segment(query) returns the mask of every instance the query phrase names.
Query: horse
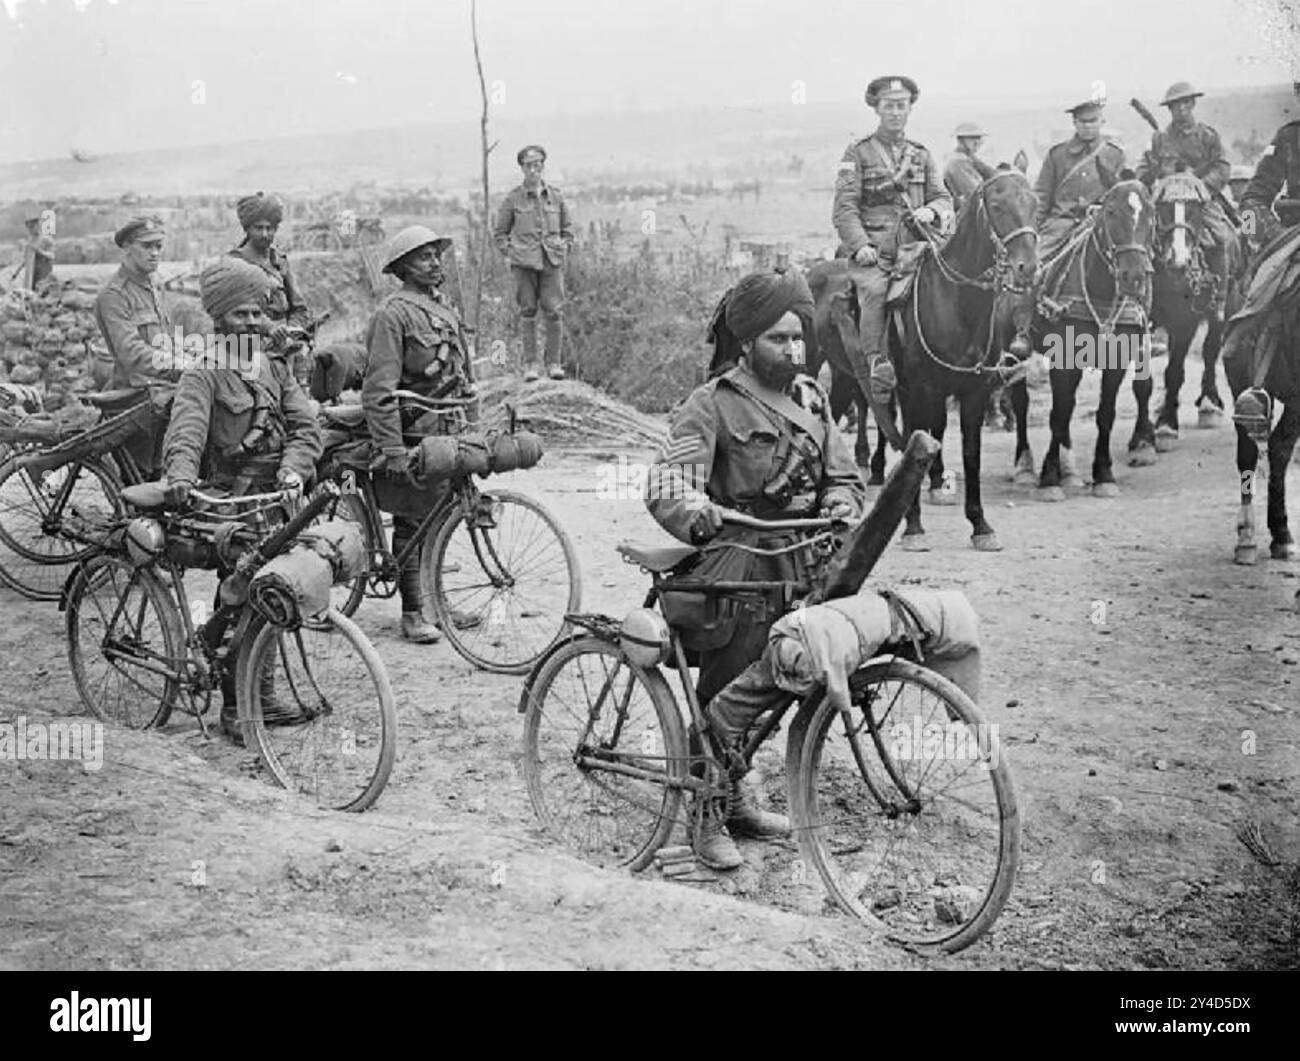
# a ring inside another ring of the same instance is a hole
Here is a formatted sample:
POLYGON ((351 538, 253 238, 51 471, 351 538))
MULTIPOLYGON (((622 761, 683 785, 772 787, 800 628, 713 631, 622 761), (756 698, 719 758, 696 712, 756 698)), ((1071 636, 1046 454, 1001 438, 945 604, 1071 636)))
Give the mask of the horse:
MULTIPOLYGON (((1006 378, 1028 353, 1033 284, 1037 269, 1036 197, 1025 175, 1006 168, 987 179, 973 192, 958 217, 953 235, 942 245, 922 226, 915 226, 925 238, 909 289, 901 296, 890 294, 888 347, 898 381, 897 394, 904 430, 900 437, 887 409, 875 409, 877 423, 897 449, 913 430, 926 430, 941 442, 947 419, 946 397, 951 393, 959 398, 965 484, 965 514, 972 527, 972 546, 984 552, 1002 548, 985 517, 980 494, 981 433, 989 393, 996 381, 1006 378)), ((862 356, 853 268, 846 259, 818 263, 809 270, 808 281, 815 298, 816 364, 810 359, 810 372, 816 373, 824 357, 832 367, 831 412, 843 411, 848 395, 859 403, 858 463, 864 464, 865 395, 853 366, 862 356)), ((926 548, 918 493, 908 510, 902 547, 914 551, 926 548)), ((931 501, 949 496, 940 457, 931 465, 931 501)))
POLYGON ((1212 195, 1204 184, 1190 172, 1177 172, 1160 179, 1152 190, 1156 216, 1153 250, 1152 326, 1164 325, 1169 337, 1168 360, 1164 374, 1165 400, 1155 422, 1156 450, 1163 450, 1179 436, 1178 395, 1184 380, 1184 364, 1193 337, 1203 320, 1207 327, 1202 349, 1203 369, 1197 406, 1199 426, 1212 427, 1223 417, 1224 404, 1216 386, 1216 369, 1227 318, 1235 308, 1235 283, 1230 258, 1236 248, 1226 248, 1222 254, 1208 255, 1200 244, 1212 195))
POLYGON ((1234 562, 1249 565, 1257 561, 1253 506, 1255 481, 1260 442, 1268 446, 1267 524, 1271 533, 1270 557, 1287 561, 1297 558, 1296 544, 1288 526, 1285 486, 1286 471, 1300 433, 1300 226, 1284 231, 1260 251, 1258 263, 1241 311, 1228 321, 1223 352, 1224 369, 1234 401, 1233 419, 1237 435, 1236 456, 1240 487, 1240 506, 1234 562), (1276 426, 1272 425, 1274 401, 1283 405, 1276 426))
MULTIPOLYGON (((1044 265, 1039 305, 1032 329, 1036 349, 1049 357, 1052 395, 1051 442, 1038 478, 1039 498, 1049 501, 1065 500, 1064 486, 1077 483, 1069 427, 1084 366, 1103 369, 1101 401, 1096 416, 1098 431, 1092 472, 1094 497, 1112 497, 1118 493, 1112 469, 1110 435, 1116 415, 1116 399, 1130 360, 1135 361, 1134 392, 1138 399, 1139 416, 1129 448, 1141 461, 1147 453, 1154 460, 1154 430, 1148 411, 1152 388, 1146 335, 1150 299, 1151 249, 1155 215, 1149 191, 1125 171, 1044 265)), ((1011 386, 1017 426, 1016 482, 1033 481, 1033 459, 1027 436, 1029 394, 1023 378, 1011 386)))

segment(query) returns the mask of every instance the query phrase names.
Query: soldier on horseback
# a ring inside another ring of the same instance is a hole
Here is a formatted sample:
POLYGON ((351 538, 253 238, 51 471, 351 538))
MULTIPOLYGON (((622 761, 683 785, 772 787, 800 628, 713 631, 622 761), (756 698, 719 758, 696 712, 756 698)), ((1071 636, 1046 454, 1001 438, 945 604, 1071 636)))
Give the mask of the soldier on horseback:
POLYGON ((909 219, 947 231, 951 229, 954 216, 951 197, 941 182, 938 167, 927 148, 903 136, 910 111, 920 92, 914 80, 907 77, 878 77, 869 84, 865 94, 866 104, 876 110, 881 122, 875 132, 849 145, 839 166, 832 219, 841 241, 836 257, 849 257, 856 266, 853 278, 860 300, 860 330, 867 382, 873 402, 886 405, 895 387, 894 371, 885 346, 887 321, 885 306, 889 282, 899 262, 902 221, 909 219))
POLYGON ((1180 81, 1169 87, 1161 104, 1171 110, 1171 121, 1168 127, 1153 133, 1151 146, 1137 166, 1137 177, 1150 189, 1160 179, 1184 170, 1192 173, 1204 183, 1212 197, 1204 206, 1201 239, 1210 272, 1226 277, 1230 268, 1235 269, 1236 234, 1224 207, 1224 190, 1230 178, 1231 168, 1216 130, 1194 119, 1195 100, 1203 95, 1188 82, 1180 81))
POLYGON ((1040 234, 1039 259, 1045 261, 1051 258, 1054 251, 1065 245, 1076 226, 1086 213, 1117 180, 1125 161, 1122 147, 1100 136, 1104 99, 1092 98, 1066 110, 1074 119, 1075 134, 1071 139, 1055 145, 1050 149, 1039 174, 1035 190, 1038 201, 1037 225, 1040 234))
MULTIPOLYGON (((1255 173, 1242 195, 1241 212, 1243 231, 1252 236, 1261 244, 1269 242, 1281 224, 1287 228, 1300 223, 1300 117, 1282 126, 1258 163, 1255 173), (1272 208, 1280 193, 1290 202, 1280 207, 1275 215, 1272 208)), ((1300 80, 1292 84, 1296 95, 1300 100, 1300 80)))

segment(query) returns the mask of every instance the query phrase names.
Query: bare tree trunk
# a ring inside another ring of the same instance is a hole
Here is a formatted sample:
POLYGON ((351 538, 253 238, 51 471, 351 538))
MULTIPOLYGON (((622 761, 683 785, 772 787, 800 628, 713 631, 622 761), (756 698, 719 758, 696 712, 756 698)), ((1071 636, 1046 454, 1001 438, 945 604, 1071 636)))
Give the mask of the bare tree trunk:
POLYGON ((489 162, 491 152, 496 145, 488 143, 488 108, 489 104, 481 60, 476 17, 476 0, 471 0, 471 23, 475 60, 482 102, 481 123, 482 187, 483 191, 482 216, 475 275, 474 329, 477 343, 481 321, 483 296, 484 274, 489 265, 489 248, 491 241, 489 162))

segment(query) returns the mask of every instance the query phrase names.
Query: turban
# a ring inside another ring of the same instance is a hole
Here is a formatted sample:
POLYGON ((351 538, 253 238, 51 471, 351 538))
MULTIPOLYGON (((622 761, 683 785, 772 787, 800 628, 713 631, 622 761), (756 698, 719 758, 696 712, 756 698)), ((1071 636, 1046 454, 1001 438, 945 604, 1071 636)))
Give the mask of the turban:
POLYGON ((710 368, 711 375, 716 375, 737 362, 741 354, 740 343, 758 337, 774 325, 788 312, 794 312, 802 321, 805 342, 811 350, 815 341, 813 334, 814 299, 804 277, 795 269, 751 273, 743 278, 723 296, 714 314, 708 334, 708 341, 714 345, 715 351, 710 368))
POLYGON ((283 218, 283 207, 276 198, 266 196, 261 191, 253 195, 244 197, 238 200, 236 209, 240 225, 245 229, 260 221, 266 221, 278 227, 283 218))
POLYGON ((272 282, 264 270, 239 258, 228 256, 204 268, 200 276, 201 297, 204 309, 215 321, 240 306, 250 303, 264 304, 272 282))

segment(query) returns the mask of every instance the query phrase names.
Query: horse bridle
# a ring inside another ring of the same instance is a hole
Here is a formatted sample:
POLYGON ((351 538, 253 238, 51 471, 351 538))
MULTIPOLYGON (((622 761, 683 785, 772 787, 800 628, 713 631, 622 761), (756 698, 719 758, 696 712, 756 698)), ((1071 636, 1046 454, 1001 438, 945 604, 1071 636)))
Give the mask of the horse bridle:
MULTIPOLYGON (((1112 332, 1124 308, 1130 301, 1137 301, 1134 296, 1120 293, 1117 272, 1117 259, 1119 254, 1127 252, 1137 253, 1143 261, 1145 274, 1152 274, 1154 270, 1150 248, 1145 244, 1135 242, 1115 244, 1105 223, 1105 198, 1093 219, 1088 240, 1097 251, 1116 283, 1116 307, 1109 320, 1103 323, 1092 301, 1087 282, 1086 254, 1079 254, 1080 282, 1085 303, 1100 331, 1112 332), (1104 244, 1098 234, 1098 229, 1105 240, 1104 244)), ((1147 318, 1147 309, 1138 302, 1143 320, 1147 318)))
POLYGON ((1005 235, 999 233, 993 223, 986 199, 988 188, 1002 179, 1012 177, 1025 178, 1015 171, 1002 171, 983 182, 977 190, 977 212, 987 219, 987 229, 993 241, 995 250, 994 262, 977 277, 968 277, 947 262, 943 255, 943 250, 927 233, 923 232, 933 248, 936 264, 942 274, 954 284, 992 291, 997 297, 1004 293, 1023 294, 1029 289, 1014 282, 1010 263, 1009 244, 1022 236, 1031 236, 1036 244, 1038 239, 1037 229, 1031 224, 1024 225, 1005 235))
POLYGON ((921 269, 917 273, 917 289, 912 299, 914 325, 920 347, 930 359, 947 371, 968 375, 996 375, 1005 384, 1025 363, 1006 350, 996 364, 990 364, 998 306, 1004 294, 1023 295, 1033 288, 1015 283, 1008 249, 1011 242, 1023 236, 1032 236, 1036 247, 1038 236, 1037 228, 1031 224, 1023 225, 1004 235, 997 231, 987 204, 987 190, 999 180, 1010 177, 1025 179, 1016 171, 1002 171, 980 184, 976 209, 986 220, 986 227, 994 244, 994 262, 976 277, 968 277, 944 260, 943 250, 923 227, 922 231, 933 250, 933 259, 940 272, 950 283, 992 292, 994 296, 990 308, 988 335, 984 355, 979 364, 972 366, 952 365, 938 357, 925 339, 919 315, 919 286, 921 269))

